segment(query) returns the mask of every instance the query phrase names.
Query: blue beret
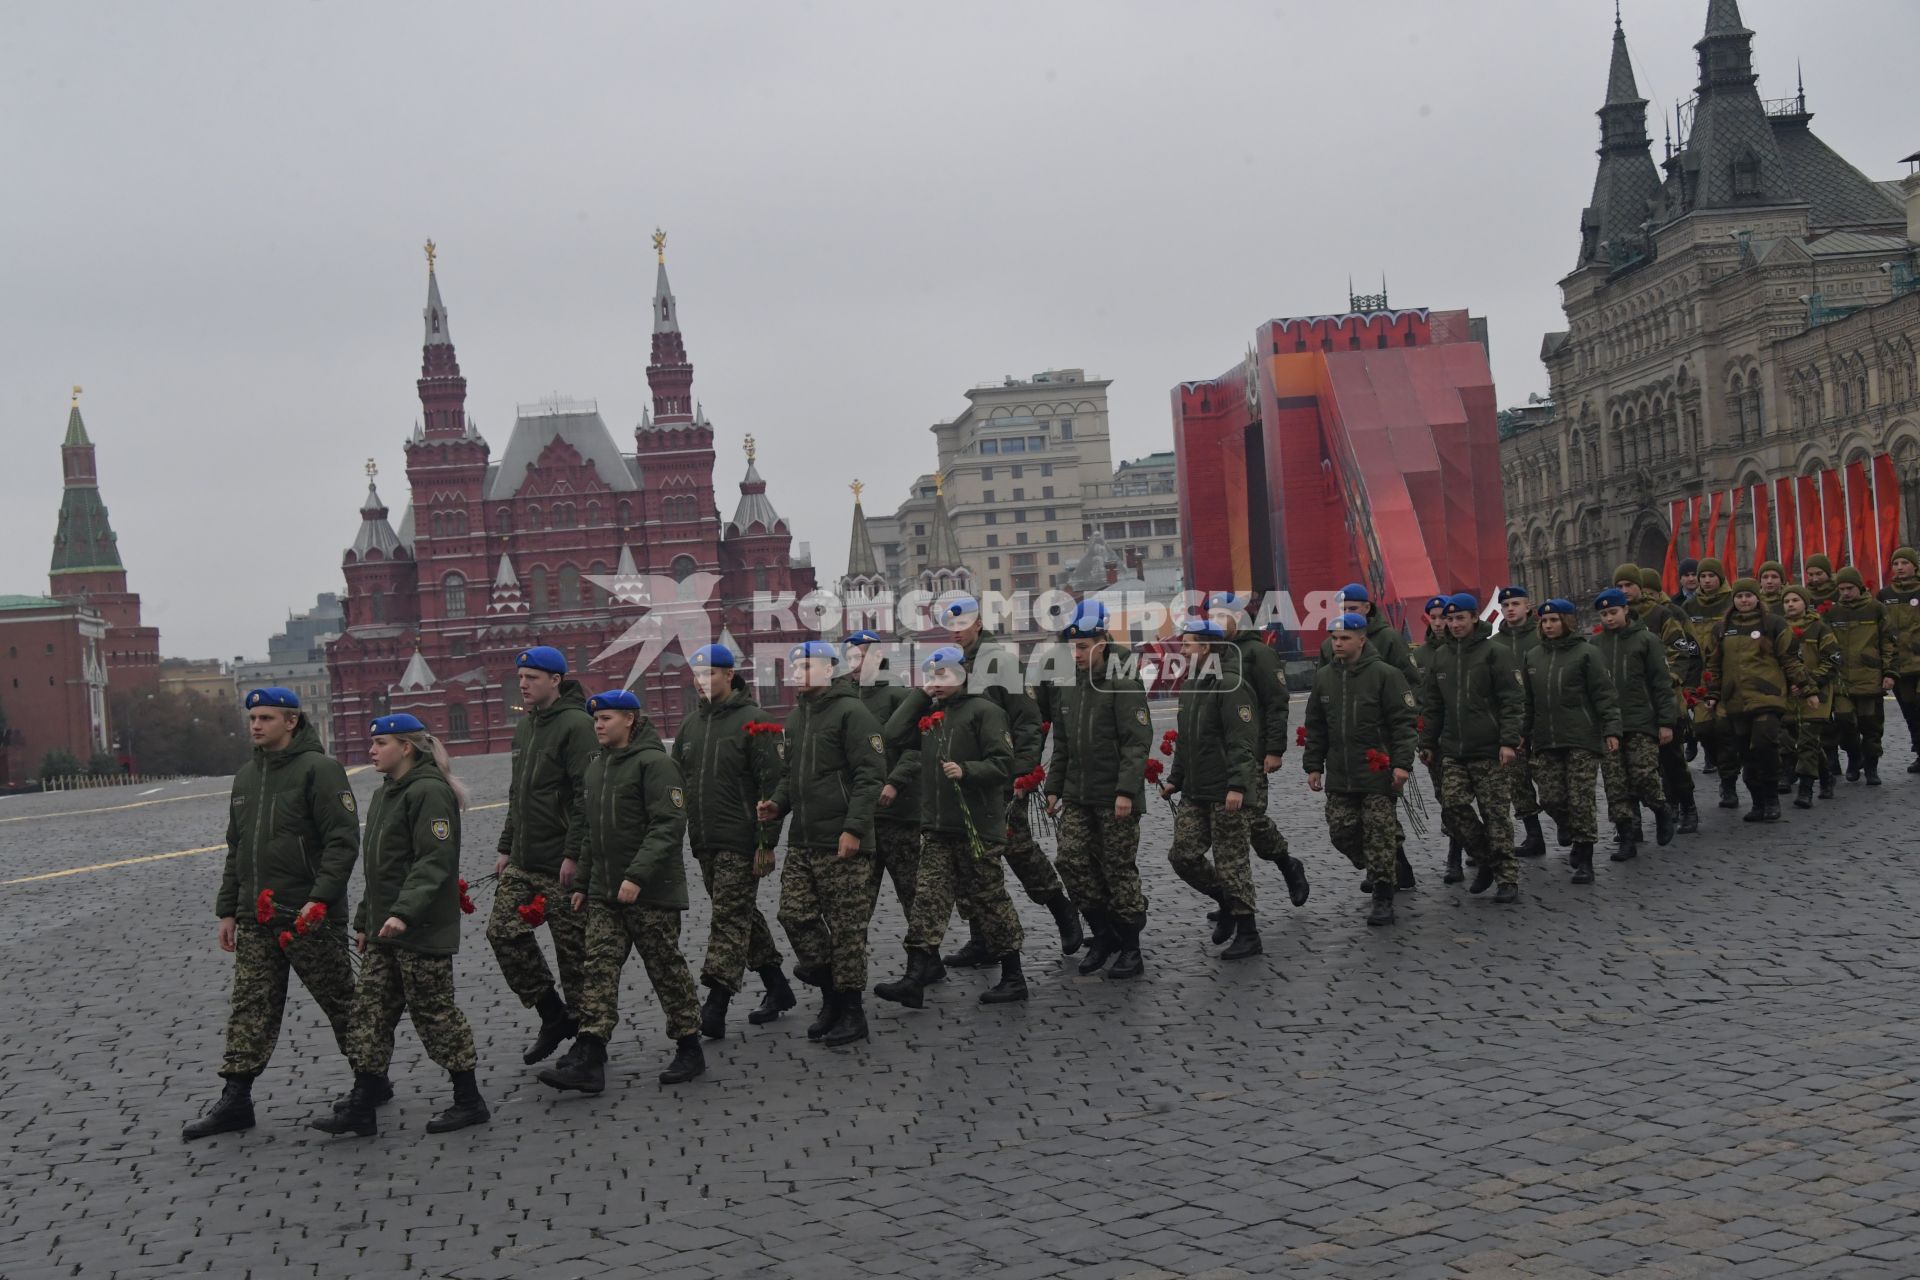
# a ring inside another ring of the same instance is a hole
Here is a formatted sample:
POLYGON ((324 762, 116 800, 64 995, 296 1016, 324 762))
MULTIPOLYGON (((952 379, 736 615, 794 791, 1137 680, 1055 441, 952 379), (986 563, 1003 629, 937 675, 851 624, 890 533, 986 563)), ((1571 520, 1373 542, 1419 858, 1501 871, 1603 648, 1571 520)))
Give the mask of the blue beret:
POLYGON ((1209 609, 1242 610, 1248 605, 1247 597, 1235 592, 1214 592, 1209 597, 1207 603, 1209 609))
POLYGON ((397 713, 376 719, 371 723, 370 732, 372 736, 389 736, 427 731, 427 726, 415 716, 405 713, 397 713))
POLYGON ((1500 587, 1497 593, 1497 601, 1501 604, 1513 599, 1520 599, 1524 600, 1529 598, 1526 588, 1518 584, 1500 587))
POLYGON ((1183 620, 1180 631, 1184 634, 1200 636, 1204 638, 1217 640, 1225 638, 1224 630, 1209 618, 1191 617, 1183 620))
POLYGON ((880 641, 881 637, 875 632, 869 629, 861 629, 849 633, 844 639, 844 644, 848 647, 862 646, 880 641))
POLYGON ((248 709, 262 706, 292 709, 299 709, 300 703, 297 695, 290 689, 275 686, 255 689, 246 694, 245 705, 248 709))
POLYGON ((947 645, 936 649, 925 658, 921 664, 924 672, 942 668, 965 669, 965 653, 959 646, 947 645))
POLYGON ((1345 613, 1332 620, 1329 625, 1329 631, 1366 631, 1368 624, 1367 618, 1363 615, 1356 613, 1345 613))
POLYGON ((1542 616, 1563 615, 1570 617, 1576 615, 1577 611, 1571 601, 1559 598, 1549 600, 1540 606, 1538 611, 1542 616))
POLYGON ((1423 608, 1423 612, 1430 612, 1436 609, 1445 610, 1450 603, 1451 597, 1444 595, 1437 595, 1428 599, 1423 608))
POLYGON ((947 605, 942 612, 942 616, 946 618, 952 618, 967 614, 978 615, 980 611, 980 606, 977 600, 969 596, 957 597, 947 605))
POLYGON ((695 668, 730 669, 735 667, 735 657, 731 650, 724 645, 718 644, 710 644, 697 649, 688 662, 695 668))
POLYGON ((1339 591, 1339 596, 1348 602, 1370 602, 1370 597, 1364 584, 1356 582, 1348 584, 1339 591))
POLYGON ((1080 601, 1061 633, 1062 639, 1089 638, 1104 634, 1107 628, 1109 615, 1105 605, 1095 600, 1080 601))
POLYGON ((1618 588, 1609 588, 1599 593, 1595 599, 1594 604, 1594 609, 1602 609, 1614 607, 1627 607, 1629 602, 1624 591, 1618 588))
POLYGON ((810 640, 794 646, 789 653, 789 662, 796 662, 806 659, 824 659, 837 663, 840 655, 832 643, 821 640, 810 640))
POLYGON ((1478 615, 1480 607, 1478 600, 1473 594, 1466 592, 1458 592, 1447 598, 1445 607, 1448 612, 1461 612, 1478 615))
POLYGON ((568 665, 565 657, 558 648, 550 646, 536 646, 520 652, 516 660, 516 668, 531 669, 557 675, 565 675, 568 670, 568 665))
POLYGON ((639 698, 629 689, 613 689, 594 695, 588 699, 587 706, 588 710, 595 713, 605 710, 639 713, 642 709, 639 698))

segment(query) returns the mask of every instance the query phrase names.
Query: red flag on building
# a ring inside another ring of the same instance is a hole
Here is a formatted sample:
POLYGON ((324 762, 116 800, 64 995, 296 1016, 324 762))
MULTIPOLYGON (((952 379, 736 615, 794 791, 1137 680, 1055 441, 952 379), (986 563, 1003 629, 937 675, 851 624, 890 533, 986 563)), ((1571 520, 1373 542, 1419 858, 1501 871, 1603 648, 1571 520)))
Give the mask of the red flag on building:
POLYGON ((1768 554, 1771 540, 1771 515, 1769 497, 1769 486, 1763 480, 1750 488, 1749 503, 1753 516, 1753 575, 1758 578, 1759 566, 1770 558, 1768 554))
POLYGON ((1796 525, 1797 515, 1794 497, 1794 480, 1790 477, 1781 477, 1775 483, 1775 501, 1778 522, 1780 549, 1779 557, 1787 582, 1801 581, 1798 558, 1797 530, 1796 525))
POLYGON ((1876 527, 1876 510, 1866 462, 1862 459, 1847 463, 1845 474, 1853 564, 1861 574, 1869 591, 1875 590, 1880 581, 1880 550, 1876 527))
POLYGON ((1901 545, 1900 492, 1898 478, 1893 460, 1889 454, 1883 453, 1873 458, 1873 475, 1882 572, 1885 580, 1891 580, 1893 552, 1901 545))
POLYGON ((1693 495, 1689 500, 1689 538, 1687 556, 1696 560, 1702 557, 1702 544, 1700 524, 1704 499, 1703 495, 1693 495))
POLYGON ((1718 557, 1718 539, 1722 506, 1724 495, 1720 492, 1716 492, 1711 495, 1707 526, 1702 545, 1704 550, 1701 558, 1718 557))
POLYGON ((1740 500, 1743 490, 1737 488, 1727 491, 1727 519, 1723 535, 1723 543, 1720 558, 1730 580, 1741 576, 1737 560, 1737 530, 1740 520, 1740 500))
POLYGON ((1825 527, 1824 548, 1836 570, 1844 564, 1851 562, 1848 552, 1848 520, 1843 479, 1840 470, 1830 468, 1821 474, 1822 505, 1825 527))
POLYGON ((1662 589, 1671 597, 1679 592, 1678 565, 1681 555, 1685 533, 1685 520, 1689 504, 1687 499, 1671 502, 1671 534, 1662 573, 1662 589))
POLYGON ((1803 564, 1806 559, 1825 550, 1825 527, 1822 515, 1822 505, 1817 476, 1802 476, 1797 479, 1797 499, 1796 503, 1801 534, 1801 553, 1803 564))

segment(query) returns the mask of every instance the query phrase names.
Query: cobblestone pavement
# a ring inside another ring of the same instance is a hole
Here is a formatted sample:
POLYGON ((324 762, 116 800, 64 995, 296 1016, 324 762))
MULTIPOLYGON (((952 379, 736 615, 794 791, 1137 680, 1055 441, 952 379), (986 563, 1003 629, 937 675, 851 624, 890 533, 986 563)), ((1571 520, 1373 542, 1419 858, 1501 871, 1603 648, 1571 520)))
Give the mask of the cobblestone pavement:
MULTIPOLYGON (((447 1089, 406 1028, 378 1138, 329 1140, 305 1127, 348 1079, 310 1000, 296 990, 277 1056, 255 1090, 259 1128, 188 1145, 178 1133, 214 1096, 230 961, 215 948, 213 851, 52 878, 22 877, 211 845, 222 836, 224 783, 0 800, 0 961, 12 995, 0 1034, 0 1276, 521 1276, 1047 1276, 1634 1277, 1910 1277, 1920 1274, 1920 1076, 1913 1023, 1915 778, 1898 749, 1878 790, 1842 783, 1839 800, 1759 830, 1705 801, 1705 831, 1572 887, 1561 854, 1524 866, 1526 900, 1508 909, 1441 884, 1439 824, 1415 852, 1423 881, 1391 929, 1366 929, 1356 877, 1332 851, 1290 754, 1278 793, 1280 823, 1316 877, 1313 901, 1293 911, 1272 868, 1257 863, 1267 955, 1227 967, 1207 947, 1205 908, 1166 868, 1167 807, 1154 800, 1142 849, 1152 907, 1146 977, 1130 984, 1076 976, 1044 912, 1023 901, 1034 999, 1024 1007, 978 1008, 986 976, 958 973, 917 1012, 870 1001, 873 1041, 838 1052, 806 1042, 803 1015, 749 1029, 741 1007, 697 1083, 663 1090, 653 1078, 671 1052, 639 965, 630 965, 606 1095, 555 1097, 519 1061, 532 1024, 501 983, 474 916, 455 972, 478 1037, 491 1125, 438 1138, 422 1131, 447 1089)), ((504 759, 464 762, 475 796, 466 869, 483 874, 503 813, 504 759)), ((893 975, 903 925, 888 893, 874 931, 876 977, 893 975)), ((699 890, 685 931, 690 952, 706 935, 699 890)))

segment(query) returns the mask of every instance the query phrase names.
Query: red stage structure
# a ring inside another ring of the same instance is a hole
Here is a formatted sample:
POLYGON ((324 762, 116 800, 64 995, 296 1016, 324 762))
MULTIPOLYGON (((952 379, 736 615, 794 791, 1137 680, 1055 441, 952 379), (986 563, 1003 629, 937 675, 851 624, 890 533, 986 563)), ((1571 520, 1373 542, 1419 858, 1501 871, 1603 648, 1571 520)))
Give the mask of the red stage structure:
MULTIPOLYGON (((1271 320, 1259 328, 1245 360, 1217 378, 1179 384, 1172 393, 1178 485, 1188 583, 1198 590, 1286 591, 1304 613, 1310 593, 1361 581, 1398 624, 1435 593, 1471 590, 1484 599, 1507 578, 1506 529, 1499 468, 1495 394, 1481 327, 1465 311, 1389 310, 1378 295, 1353 299, 1350 313, 1271 320)), ((1310 625, 1297 637, 1305 648, 1316 646, 1324 629, 1310 625)))

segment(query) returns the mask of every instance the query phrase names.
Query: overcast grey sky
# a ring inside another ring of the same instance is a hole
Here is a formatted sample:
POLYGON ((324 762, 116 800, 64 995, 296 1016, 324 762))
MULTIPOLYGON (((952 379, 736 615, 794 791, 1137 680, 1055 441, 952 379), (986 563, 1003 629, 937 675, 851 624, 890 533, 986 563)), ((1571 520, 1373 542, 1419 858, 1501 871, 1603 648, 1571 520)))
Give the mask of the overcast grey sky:
MULTIPOLYGON (((1263 318, 1344 309, 1349 271, 1366 291, 1386 272, 1395 305, 1466 308, 1489 317, 1500 401, 1546 389, 1537 344, 1560 321, 1556 281, 1572 264, 1592 173, 1613 16, 1608 0, 1417 3, 624 4, 12 3, 0 48, 0 440, 0 536, 8 550, 0 592, 45 591, 69 384, 79 382, 122 555, 168 656, 257 656, 288 611, 339 585, 371 454, 399 520, 404 442, 415 420, 426 237, 439 242, 442 284, 475 418, 499 456, 517 404, 554 392, 594 398, 625 449, 646 398, 652 227, 662 224, 699 396, 718 428, 720 507, 732 511, 745 432, 757 435, 773 498, 830 582, 844 564, 852 477, 887 511, 934 458, 928 424, 958 413, 973 382, 1068 365, 1111 377, 1115 459, 1170 447, 1169 387, 1232 365, 1263 318)), ((1920 141, 1909 85, 1920 7, 1910 0, 1744 0, 1764 96, 1785 96, 1802 61, 1817 132, 1873 177, 1893 178, 1920 141)), ((1625 24, 1654 127, 1692 87, 1706 0, 1625 0, 1625 24)))

